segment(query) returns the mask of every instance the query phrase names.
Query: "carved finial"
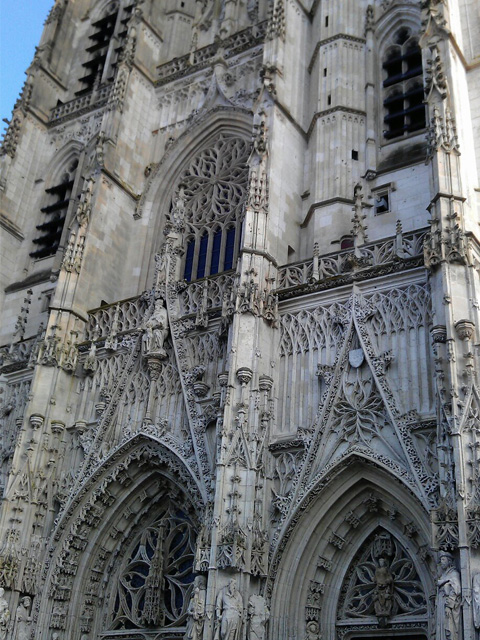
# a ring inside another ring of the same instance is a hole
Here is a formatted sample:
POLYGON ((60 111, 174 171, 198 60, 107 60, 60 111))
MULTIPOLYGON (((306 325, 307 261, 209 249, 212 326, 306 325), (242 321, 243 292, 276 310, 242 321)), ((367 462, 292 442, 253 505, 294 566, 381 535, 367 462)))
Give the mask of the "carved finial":
POLYGON ((371 4, 367 6, 365 21, 365 34, 369 31, 373 30, 375 21, 374 7, 371 4))
POLYGON ((362 185, 358 182, 354 188, 354 199, 355 203, 353 208, 354 214, 352 218, 352 235, 354 239, 354 244, 355 254, 357 258, 361 258, 362 256, 359 248, 364 245, 367 239, 366 231, 367 227, 364 223, 366 216, 363 212, 364 204, 362 199, 363 195, 362 185))
POLYGON ((81 195, 79 204, 76 213, 76 218, 78 223, 80 227, 86 227, 89 221, 92 208, 92 203, 93 191, 95 183, 93 176, 90 176, 87 180, 81 195))
POLYGON ((28 289, 22 305, 21 310, 16 322, 15 327, 14 337, 18 335, 17 341, 21 341, 23 338, 25 333, 27 321, 27 317, 29 313, 29 308, 31 304, 31 300, 33 293, 33 289, 28 289))

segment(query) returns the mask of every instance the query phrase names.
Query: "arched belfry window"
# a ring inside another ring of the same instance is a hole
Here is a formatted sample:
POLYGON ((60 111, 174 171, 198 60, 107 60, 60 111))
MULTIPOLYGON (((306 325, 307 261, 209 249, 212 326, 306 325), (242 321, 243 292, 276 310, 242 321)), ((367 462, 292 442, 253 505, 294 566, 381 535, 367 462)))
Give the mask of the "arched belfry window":
POLYGON ((131 16, 134 6, 133 2, 127 0, 122 8, 118 1, 111 2, 105 11, 103 16, 91 23, 91 31, 88 37, 86 49, 86 58, 82 65, 83 71, 82 75, 79 79, 80 86, 76 93, 77 97, 83 95, 102 84, 113 80, 114 74, 127 32, 127 24, 131 16))
POLYGON ((215 142, 192 159, 179 178, 172 200, 172 210, 180 200, 185 226, 185 251, 184 278, 188 281, 197 279, 223 272, 233 268, 238 256, 243 212, 247 194, 248 172, 247 162, 251 148, 250 142, 242 138, 234 135, 223 134, 215 142))
POLYGON ((36 225, 38 232, 38 236, 32 241, 36 247, 30 254, 31 257, 38 259, 54 255, 59 247, 69 205, 71 198, 75 175, 79 161, 75 159, 69 163, 67 170, 62 173, 52 186, 45 190, 47 203, 41 210, 43 215, 40 224, 36 225))
POLYGON ((422 56, 417 37, 413 36, 409 28, 404 27, 397 31, 383 58, 383 74, 384 138, 389 139, 398 138, 425 128, 426 123, 424 99, 422 56))
POLYGON ((115 589, 110 630, 115 631, 151 628, 156 629, 179 627, 185 624, 194 577, 193 562, 194 564, 196 534, 191 520, 181 509, 170 501, 159 518, 152 524, 142 529, 130 547, 122 564, 115 589))

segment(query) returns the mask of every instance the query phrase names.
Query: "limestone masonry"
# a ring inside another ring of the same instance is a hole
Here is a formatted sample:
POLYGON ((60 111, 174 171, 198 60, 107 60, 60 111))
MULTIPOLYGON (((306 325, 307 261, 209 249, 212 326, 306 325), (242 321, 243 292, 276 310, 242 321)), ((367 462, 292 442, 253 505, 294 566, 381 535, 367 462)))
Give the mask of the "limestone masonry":
POLYGON ((0 640, 480 640, 480 4, 477 0, 55 0, 4 137, 0 163, 0 640))

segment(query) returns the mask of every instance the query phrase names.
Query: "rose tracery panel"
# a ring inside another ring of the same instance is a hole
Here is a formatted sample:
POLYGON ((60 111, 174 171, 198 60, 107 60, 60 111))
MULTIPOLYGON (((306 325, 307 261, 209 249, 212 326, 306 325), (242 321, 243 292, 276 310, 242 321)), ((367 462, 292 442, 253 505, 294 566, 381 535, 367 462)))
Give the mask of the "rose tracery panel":
POLYGON ((112 615, 111 630, 158 629, 182 626, 185 622, 189 599, 194 577, 193 568, 196 535, 192 522, 185 513, 170 501, 162 516, 141 532, 133 544, 120 571, 117 584, 112 615))

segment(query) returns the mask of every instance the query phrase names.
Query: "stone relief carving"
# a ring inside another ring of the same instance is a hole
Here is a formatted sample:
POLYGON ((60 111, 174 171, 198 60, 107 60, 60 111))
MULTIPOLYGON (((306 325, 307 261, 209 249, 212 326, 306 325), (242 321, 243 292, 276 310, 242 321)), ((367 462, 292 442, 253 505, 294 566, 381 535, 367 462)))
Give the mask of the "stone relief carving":
MULTIPOLYGON (((319 408, 310 432, 311 444, 293 489, 286 500, 295 501, 295 494, 311 478, 316 483, 323 464, 329 466, 336 455, 340 458, 356 446, 372 452, 367 455, 384 460, 390 468, 404 469, 401 474, 411 486, 415 485, 428 494, 428 501, 435 504, 438 481, 436 477, 437 468, 427 464, 421 439, 411 436, 411 419, 401 416, 396 395, 391 391, 388 365, 391 361, 389 340, 396 335, 396 353, 398 353, 399 339, 403 341, 412 329, 423 332, 430 322, 428 291, 424 286, 412 285, 403 289, 393 290, 386 294, 374 294, 337 309, 345 311, 337 314, 324 329, 318 322, 309 329, 311 312, 301 311, 296 315, 282 317, 281 355, 288 355, 291 360, 285 359, 285 378, 290 379, 292 366, 304 370, 309 360, 297 354, 316 349, 329 364, 336 361, 320 401, 319 408), (364 352, 363 362, 357 368, 348 361, 348 352, 364 352), (326 343, 322 335, 338 335, 338 341, 343 340, 343 346, 326 343), (361 417, 366 411, 369 415, 373 409, 373 432, 368 426, 368 420, 361 417), (314 464, 315 450, 321 445, 322 457, 314 464), (350 405, 350 396, 360 402, 361 406, 350 405), (386 435, 391 431, 395 432, 394 438, 386 435), (342 365, 338 364, 342 350, 342 365), (334 455, 330 445, 338 450, 334 455), (338 329, 330 329, 336 322, 338 329)), ((398 368, 410 367, 400 351, 398 368)), ((432 411, 434 396, 430 388, 430 402, 424 410, 432 411)), ((329 314, 320 315, 319 310, 314 314, 321 320, 329 314)), ((294 391, 287 381, 294 405, 294 391)), ((418 376, 413 370, 409 375, 418 376)))
POLYGON ((7 602, 4 596, 5 592, 1 586, 0 588, 0 640, 6 640, 7 636, 7 632, 9 628, 10 618, 11 617, 7 602))
POLYGON ((270 614, 269 609, 263 597, 259 595, 253 595, 249 597, 248 606, 248 629, 247 636, 248 640, 265 640, 266 631, 266 627, 270 614))
POLYGON ((31 623, 32 617, 31 619, 30 611, 32 602, 30 596, 25 596, 21 598, 20 603, 17 607, 15 615, 15 640, 29 640, 31 623))
POLYGON ((386 620, 391 616, 394 602, 393 600, 394 584, 394 580, 388 564, 387 558, 380 556, 378 559, 378 565, 375 570, 374 579, 376 587, 375 592, 373 597, 375 614, 379 620, 380 626, 386 626, 386 620))
POLYGON ((437 582, 438 589, 437 602, 437 636, 438 640, 459 640, 459 626, 461 610, 461 588, 460 573, 455 569, 453 556, 447 552, 442 552, 439 554, 440 564, 440 576, 437 582))
POLYGON ((203 631, 206 615, 206 578, 203 576, 197 576, 195 579, 192 593, 188 609, 187 630, 186 628, 185 640, 202 640, 203 636, 203 631))
POLYGON ((231 578, 227 585, 220 590, 216 599, 216 623, 215 640, 240 640, 241 634, 243 610, 243 602, 242 597, 238 590, 235 578, 231 578))
POLYGON ((473 577, 472 582, 472 602, 473 616, 474 626, 476 630, 480 629, 480 573, 476 573, 473 577))
POLYGON ((145 331, 142 340, 142 346, 143 354, 148 357, 157 357, 162 359, 167 357, 164 345, 166 339, 169 333, 168 320, 167 312, 164 305, 164 299, 155 300, 154 309, 150 316, 146 320, 144 325, 145 331))

